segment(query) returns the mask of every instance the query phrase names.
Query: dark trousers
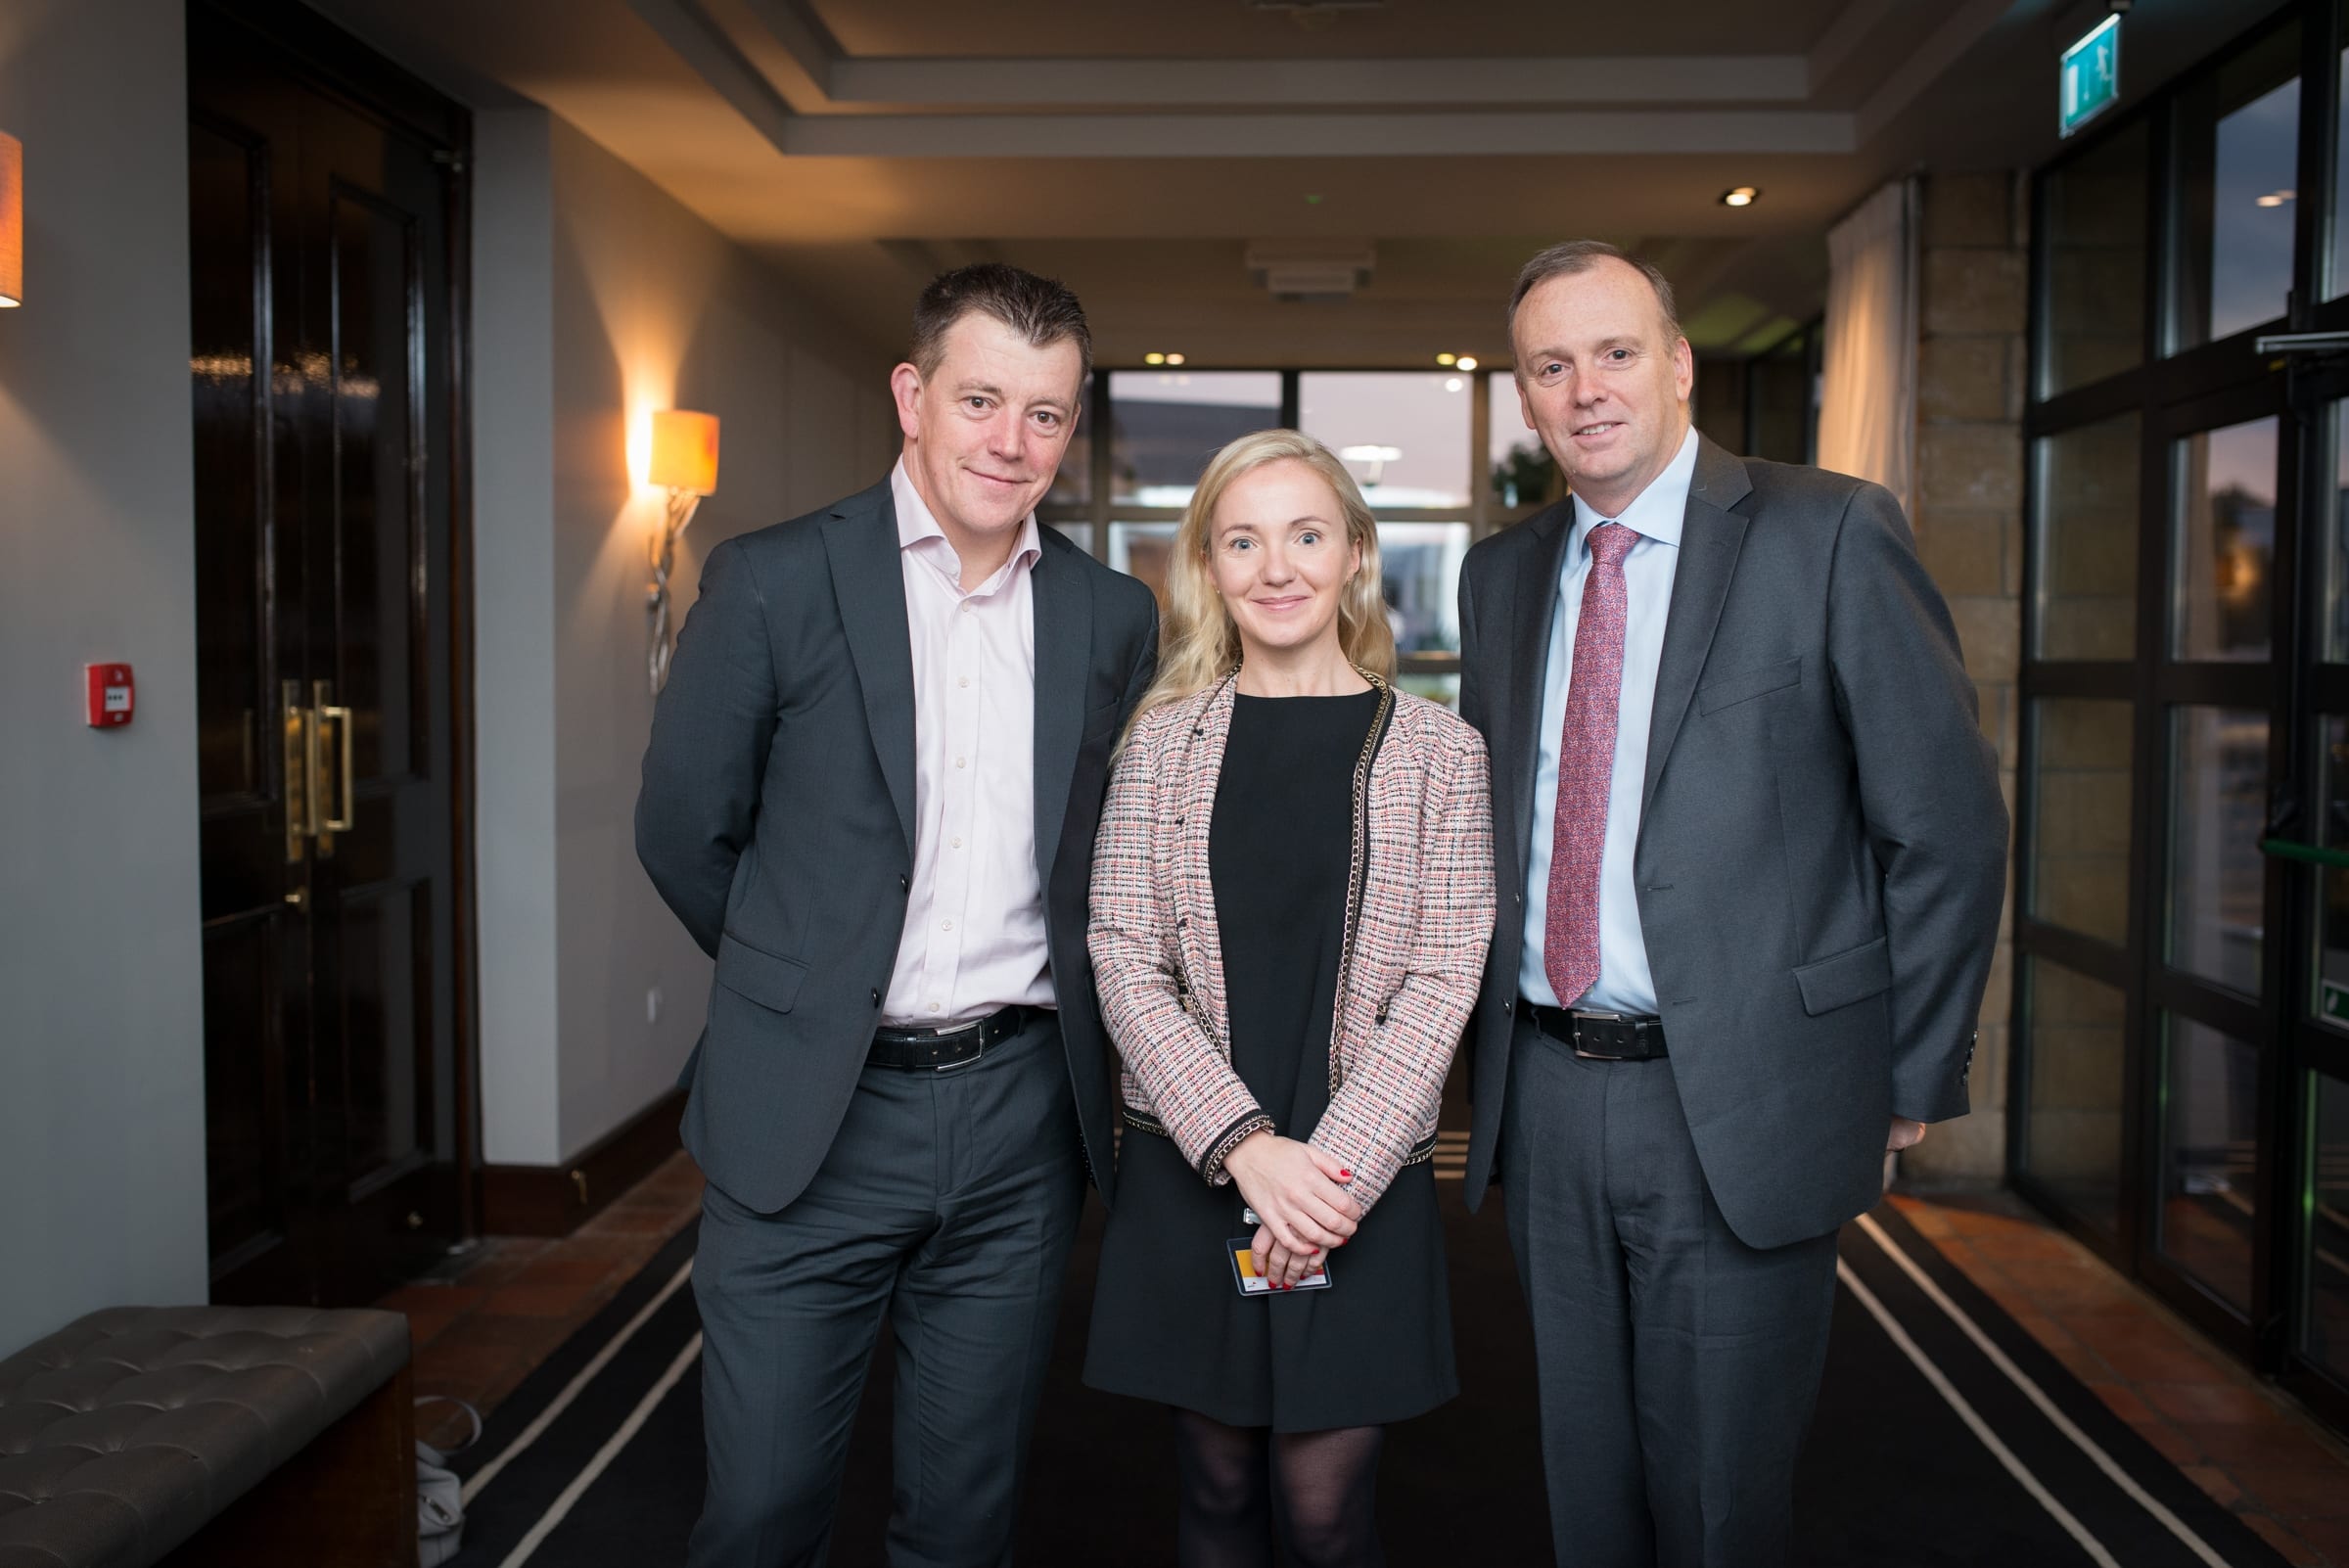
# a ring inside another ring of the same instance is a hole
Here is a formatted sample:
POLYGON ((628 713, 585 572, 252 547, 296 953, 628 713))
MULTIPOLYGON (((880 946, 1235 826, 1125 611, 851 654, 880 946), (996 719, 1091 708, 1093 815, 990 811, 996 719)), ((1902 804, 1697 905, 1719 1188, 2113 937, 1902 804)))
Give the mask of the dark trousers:
POLYGON ((693 1283, 703 1321, 708 1494, 688 1553, 690 1568, 796 1568, 824 1562, 851 1432, 884 1314, 896 1339, 894 1491, 888 1553, 893 1568, 972 1568, 1009 1563, 1023 1463, 1052 1339, 1066 1261, 1082 1203, 1084 1166, 1057 1024, 1048 1013, 973 1064, 943 1071, 867 1067, 830 1152, 806 1192, 777 1214, 753 1213, 712 1185, 706 1192, 693 1283))
POLYGON ((1794 1471, 1823 1368, 1835 1281, 1833 1234, 1765 1251, 1747 1247, 1728 1230, 1703 1177, 1667 1060, 1603 1063, 1577 1058, 1519 1020, 1513 1040, 1499 1149, 1504 1213, 1534 1326, 1545 1477, 1556 1560, 1562 1568, 1770 1568, 1788 1559, 1794 1471))

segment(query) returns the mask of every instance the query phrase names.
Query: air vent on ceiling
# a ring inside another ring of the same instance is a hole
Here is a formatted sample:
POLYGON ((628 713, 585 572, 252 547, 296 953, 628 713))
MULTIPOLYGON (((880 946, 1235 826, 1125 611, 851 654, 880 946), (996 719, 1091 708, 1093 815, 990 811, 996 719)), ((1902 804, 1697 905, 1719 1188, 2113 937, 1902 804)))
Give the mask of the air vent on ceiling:
POLYGON ((1246 246, 1245 264, 1254 278, 1278 300, 1345 300, 1369 278, 1376 258, 1373 241, 1257 240, 1246 246))

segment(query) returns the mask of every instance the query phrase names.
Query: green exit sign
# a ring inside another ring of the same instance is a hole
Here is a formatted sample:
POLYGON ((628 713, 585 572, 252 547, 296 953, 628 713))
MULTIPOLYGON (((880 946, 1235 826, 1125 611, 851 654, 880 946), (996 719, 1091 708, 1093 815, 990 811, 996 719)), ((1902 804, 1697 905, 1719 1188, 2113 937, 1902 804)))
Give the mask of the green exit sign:
POLYGON ((2116 13, 2109 16, 2064 51, 2059 64, 2059 112, 2060 133, 2067 137, 2114 103, 2120 93, 2119 63, 2120 16, 2116 13))
POLYGON ((2329 980, 2321 982, 2320 1016, 2326 1020, 2341 1023, 2349 1023, 2349 988, 2329 980))

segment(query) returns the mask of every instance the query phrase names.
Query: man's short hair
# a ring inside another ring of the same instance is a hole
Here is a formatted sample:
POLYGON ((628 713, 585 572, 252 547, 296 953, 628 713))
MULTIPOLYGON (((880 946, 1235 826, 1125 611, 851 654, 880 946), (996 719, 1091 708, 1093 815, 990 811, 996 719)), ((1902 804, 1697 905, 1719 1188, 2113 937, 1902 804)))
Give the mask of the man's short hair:
POLYGON ((1656 266, 1610 244, 1594 240, 1574 240, 1551 246, 1532 257, 1520 271, 1508 304, 1507 325, 1512 334, 1517 309, 1531 291, 1554 277, 1585 273, 1604 259, 1614 259, 1634 267, 1648 281, 1657 299, 1668 341, 1684 337, 1678 315, 1676 299, 1671 283, 1656 266))
POLYGON ((981 262, 940 274, 924 290, 914 310, 909 359, 926 380, 936 372, 944 355, 946 335, 955 323, 973 312, 984 313, 1023 336, 1031 346, 1041 348, 1063 341, 1075 343, 1081 354, 1081 380, 1091 368, 1092 348, 1088 325, 1077 296, 1061 283, 1001 262, 981 262))

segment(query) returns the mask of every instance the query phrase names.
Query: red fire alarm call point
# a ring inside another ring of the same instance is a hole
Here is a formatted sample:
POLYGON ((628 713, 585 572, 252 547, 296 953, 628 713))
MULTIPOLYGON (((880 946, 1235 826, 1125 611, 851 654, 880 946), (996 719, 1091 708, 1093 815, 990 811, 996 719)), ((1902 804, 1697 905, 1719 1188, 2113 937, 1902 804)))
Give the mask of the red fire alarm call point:
POLYGON ((124 726, 131 722, 135 706, 135 685, 131 666, 119 664, 94 664, 85 666, 87 706, 86 722, 90 727, 109 728, 124 726))

